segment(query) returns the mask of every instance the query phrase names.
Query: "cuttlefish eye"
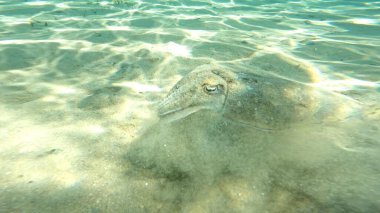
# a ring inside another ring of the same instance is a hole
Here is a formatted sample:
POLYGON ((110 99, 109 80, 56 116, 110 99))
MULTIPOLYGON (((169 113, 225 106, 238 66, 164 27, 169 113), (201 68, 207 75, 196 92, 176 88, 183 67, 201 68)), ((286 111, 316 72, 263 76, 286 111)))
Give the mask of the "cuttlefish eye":
POLYGON ((205 84, 203 87, 204 91, 209 94, 215 94, 222 93, 224 89, 224 86, 219 84, 220 85, 213 85, 205 84))

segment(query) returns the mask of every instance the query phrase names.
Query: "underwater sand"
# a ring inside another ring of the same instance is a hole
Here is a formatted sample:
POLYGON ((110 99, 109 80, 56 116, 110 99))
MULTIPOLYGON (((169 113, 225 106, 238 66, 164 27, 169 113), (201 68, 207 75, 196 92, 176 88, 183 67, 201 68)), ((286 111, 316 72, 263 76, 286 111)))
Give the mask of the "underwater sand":
POLYGON ((380 1, 332 1, 196 0, 133 0, 122 3, 107 1, 0 1, 0 212, 269 212, 380 212, 380 206, 380 19, 380 1), (333 95, 320 100, 336 100, 335 107, 330 109, 345 119, 276 131, 263 131, 225 119, 215 112, 204 110, 172 122, 162 122, 156 112, 156 107, 178 80, 199 66, 210 63, 217 64, 233 71, 264 72, 311 85, 333 95))

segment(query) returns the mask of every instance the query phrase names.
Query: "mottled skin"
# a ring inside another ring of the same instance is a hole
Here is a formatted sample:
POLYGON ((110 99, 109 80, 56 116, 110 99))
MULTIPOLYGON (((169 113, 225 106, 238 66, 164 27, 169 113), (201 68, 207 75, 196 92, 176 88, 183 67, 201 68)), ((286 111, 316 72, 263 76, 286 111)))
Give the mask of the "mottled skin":
POLYGON ((261 76, 253 74, 243 73, 237 73, 234 80, 240 87, 231 88, 231 91, 227 98, 223 111, 223 115, 228 118, 258 127, 268 129, 279 129, 293 124, 312 119, 318 105, 317 93, 314 89, 306 85, 275 77, 261 76))
POLYGON ((327 105, 322 108, 320 103, 321 93, 313 87, 305 84, 272 76, 265 76, 249 73, 235 73, 219 67, 207 66, 203 66, 188 74, 175 85, 159 106, 159 112, 162 117, 166 117, 173 116, 175 120, 184 117, 201 109, 211 109, 221 112, 223 116, 232 120, 264 129, 280 129, 296 123, 318 119, 325 116, 326 107, 331 108, 327 105))

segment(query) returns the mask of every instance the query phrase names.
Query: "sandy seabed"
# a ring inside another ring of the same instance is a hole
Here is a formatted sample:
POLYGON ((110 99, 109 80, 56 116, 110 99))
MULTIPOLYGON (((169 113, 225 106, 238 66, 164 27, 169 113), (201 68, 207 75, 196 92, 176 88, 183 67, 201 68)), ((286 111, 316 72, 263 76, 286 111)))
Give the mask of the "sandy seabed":
POLYGON ((0 212, 343 212, 380 212, 380 206, 380 93, 379 85, 380 75, 380 3, 376 1, 286 1, 282 2, 239 0, 217 0, 177 1, 173 0, 89 1, 0 1, 0 212), (279 131, 264 131, 227 120, 215 112, 204 110, 172 122, 162 122, 156 112, 157 105, 179 79, 198 67, 207 64, 214 64, 236 72, 266 73, 310 85, 328 94, 319 98, 321 107, 325 107, 325 102, 333 103, 330 110, 343 119, 292 128, 279 131))

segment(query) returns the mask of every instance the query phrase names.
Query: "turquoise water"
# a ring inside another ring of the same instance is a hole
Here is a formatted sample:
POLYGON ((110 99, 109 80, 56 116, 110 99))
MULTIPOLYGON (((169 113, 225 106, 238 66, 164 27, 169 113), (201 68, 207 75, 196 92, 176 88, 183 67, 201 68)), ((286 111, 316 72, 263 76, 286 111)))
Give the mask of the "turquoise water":
POLYGON ((380 73, 380 1, 306 0, 283 1, 245 0, 209 0, 41 1, 0 1, 0 212, 380 212, 380 206, 380 73), (202 85, 188 76, 201 70, 227 70, 241 77, 228 81, 220 88, 247 92, 240 96, 232 92, 224 99, 203 99, 192 89, 202 85), (158 114, 163 103, 180 108, 175 116, 168 118, 158 114), (252 78, 246 76, 256 76, 260 97, 250 101, 252 78), (190 92, 169 95, 172 87, 182 78, 184 83, 173 88, 188 88, 190 92), (251 116, 257 106, 260 112, 257 117, 251 116), (305 118, 300 122, 293 122, 298 116, 305 118), (292 108, 296 99, 302 103, 292 108), (270 107, 261 103, 271 103, 270 107))

